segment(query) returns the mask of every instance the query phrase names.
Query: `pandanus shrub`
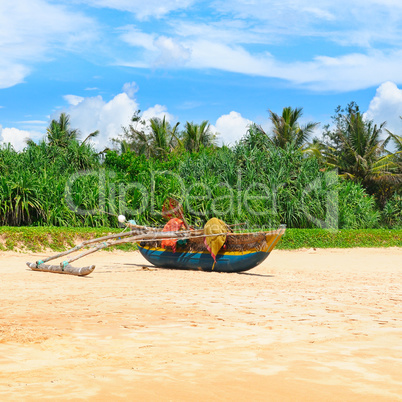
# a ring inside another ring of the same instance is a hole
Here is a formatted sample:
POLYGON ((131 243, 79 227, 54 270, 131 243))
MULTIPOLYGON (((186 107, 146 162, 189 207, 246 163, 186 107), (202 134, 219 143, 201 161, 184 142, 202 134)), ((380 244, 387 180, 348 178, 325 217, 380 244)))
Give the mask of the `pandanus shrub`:
MULTIPOLYGON (((317 158, 308 156, 299 145, 292 141, 285 142, 281 147, 275 146, 266 135, 251 127, 248 136, 232 147, 201 147, 191 152, 164 152, 162 157, 152 157, 129 151, 121 154, 113 151, 107 151, 103 165, 94 151, 87 143, 81 143, 72 137, 67 141, 57 130, 57 121, 53 125, 56 131, 52 141, 30 142, 23 152, 17 153, 10 147, 0 147, 0 225, 112 226, 118 225, 115 215, 122 213, 144 225, 162 225, 166 222, 160 213, 165 200, 172 196, 178 199, 183 205, 186 217, 191 225, 201 226, 211 217, 216 216, 229 223, 247 223, 250 229, 273 228, 284 222, 289 228, 367 228, 379 226, 380 217, 372 197, 362 188, 361 184, 339 179, 337 171, 326 170, 317 158)), ((396 195, 392 203, 386 203, 386 211, 382 216, 389 226, 399 224, 398 199, 396 195)), ((163 121, 155 129, 164 128, 163 121)))
POLYGON ((355 229, 375 228, 379 226, 380 214, 376 209, 375 200, 373 196, 369 195, 361 185, 347 180, 341 179, 339 185, 339 224, 340 228, 355 229))
POLYGON ((402 228, 402 193, 395 192, 391 198, 387 201, 382 212, 383 221, 388 227, 393 228, 402 228))

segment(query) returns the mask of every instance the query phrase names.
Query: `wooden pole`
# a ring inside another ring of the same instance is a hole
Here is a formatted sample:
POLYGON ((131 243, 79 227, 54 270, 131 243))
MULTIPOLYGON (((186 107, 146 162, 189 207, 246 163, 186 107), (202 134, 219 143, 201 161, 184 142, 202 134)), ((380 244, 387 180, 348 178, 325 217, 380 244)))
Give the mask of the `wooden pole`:
MULTIPOLYGON (((140 235, 118 240, 111 242, 103 242, 97 246, 90 249, 82 253, 77 256, 67 260, 63 263, 70 263, 86 256, 102 249, 112 246, 114 246, 131 242, 152 241, 179 238, 185 239, 186 238, 199 237, 200 235, 194 231, 188 232, 184 231, 178 232, 166 232, 154 233, 146 235, 140 235)), ((218 234, 213 234, 213 236, 220 235, 218 234)))
MULTIPOLYGON (((201 228, 200 230, 169 232, 162 232, 160 231, 148 233, 143 233, 139 234, 136 230, 105 236, 98 238, 85 241, 78 245, 70 249, 52 256, 36 261, 36 266, 38 267, 43 264, 52 260, 66 256, 92 244, 98 243, 107 244, 107 245, 100 247, 94 247, 92 252, 114 245, 122 244, 131 242, 151 240, 156 240, 176 238, 180 238, 184 239, 200 235, 204 232, 201 228), (118 241, 110 243, 108 240, 119 238, 120 236, 125 238, 118 241)), ((84 256, 88 254, 86 252, 79 255, 84 256)), ((74 258, 73 261, 74 261, 79 258, 74 258)))
MULTIPOLYGON (((93 239, 84 241, 80 244, 70 249, 52 256, 46 258, 42 260, 37 260, 37 265, 39 265, 64 256, 75 252, 91 244, 97 243, 111 239, 115 238, 131 236, 134 234, 138 234, 140 232, 137 230, 132 230, 128 232, 123 232, 116 234, 109 235, 98 238, 93 239)), ((144 233, 141 230, 140 233, 144 233)))

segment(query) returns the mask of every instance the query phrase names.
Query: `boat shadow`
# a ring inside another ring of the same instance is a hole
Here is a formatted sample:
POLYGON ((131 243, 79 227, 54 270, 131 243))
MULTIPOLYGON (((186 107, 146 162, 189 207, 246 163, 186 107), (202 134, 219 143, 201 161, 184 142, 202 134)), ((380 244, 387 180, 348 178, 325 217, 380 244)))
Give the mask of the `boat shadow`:
MULTIPOLYGON (((129 263, 125 263, 122 265, 127 265, 145 269, 147 268, 156 269, 167 269, 183 271, 183 269, 167 268, 162 268, 153 266, 155 265, 129 263)), ((275 275, 269 274, 263 274, 248 272, 232 272, 228 274, 246 275, 250 276, 267 277, 271 277, 269 278, 275 277, 275 275)), ((194 271, 211 272, 215 272, 213 271, 206 271, 194 269, 189 269, 189 271, 194 271)), ((218 272, 221 273, 225 273, 223 272, 218 272)))
POLYGON ((236 274, 241 275, 257 276, 262 277, 275 277, 275 275, 267 274, 252 273, 248 272, 239 272, 236 274))
POLYGON ((152 268, 156 269, 159 268, 155 266, 150 264, 143 264, 127 263, 123 263, 125 264, 120 264, 118 265, 132 266, 140 268, 152 268))

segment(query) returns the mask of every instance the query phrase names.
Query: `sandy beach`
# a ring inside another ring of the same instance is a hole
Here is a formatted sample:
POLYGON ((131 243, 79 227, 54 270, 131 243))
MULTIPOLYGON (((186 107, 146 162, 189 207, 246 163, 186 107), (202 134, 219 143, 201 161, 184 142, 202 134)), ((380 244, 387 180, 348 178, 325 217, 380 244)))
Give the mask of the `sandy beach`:
POLYGON ((0 401, 79 400, 109 401, 124 400, 177 401, 210 400, 219 401, 402 401, 402 248, 383 249, 363 249, 274 251, 263 264, 243 274, 226 274, 156 269, 152 267, 136 252, 100 252, 73 264, 79 266, 96 263, 96 270, 88 278, 31 271, 24 263, 42 258, 45 254, 0 253, 0 401))

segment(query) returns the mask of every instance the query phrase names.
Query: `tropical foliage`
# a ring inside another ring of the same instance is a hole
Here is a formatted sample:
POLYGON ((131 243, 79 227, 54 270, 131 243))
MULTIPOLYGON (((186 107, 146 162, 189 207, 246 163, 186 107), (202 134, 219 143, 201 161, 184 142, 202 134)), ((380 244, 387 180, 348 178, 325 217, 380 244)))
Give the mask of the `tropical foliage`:
POLYGON ((387 131, 389 135, 388 140, 387 138, 386 143, 390 142, 394 145, 395 149, 394 156, 394 160, 398 167, 398 171, 401 175, 402 173, 402 135, 398 135, 393 133, 388 130, 387 131))
POLYGON ((177 145, 179 141, 177 135, 178 135, 177 130, 179 123, 172 127, 170 123, 166 119, 166 115, 162 119, 155 117, 150 119, 148 127, 140 116, 140 111, 138 110, 132 117, 131 122, 128 127, 123 127, 123 134, 112 141, 116 144, 120 144, 120 148, 122 152, 133 152, 139 155, 145 155, 146 157, 165 158, 177 145))
POLYGON ((186 150, 192 152, 199 152, 203 147, 207 147, 216 145, 216 135, 212 133, 209 122, 205 120, 200 124, 195 124, 192 122, 187 122, 184 130, 181 135, 183 145, 186 150))
POLYGON ((56 147, 67 148, 68 144, 77 139, 78 131, 77 129, 71 129, 70 124, 70 120, 69 116, 64 113, 61 113, 58 121, 53 119, 47 129, 47 140, 48 144, 52 147, 56 147))
MULTIPOLYGON (((402 229, 389 230, 379 229, 352 229, 335 231, 322 229, 287 229, 286 234, 276 246, 276 249, 325 248, 377 247, 402 247, 402 229)), ((74 246, 82 241, 109 235, 113 233, 119 233, 122 229, 114 228, 95 228, 85 227, 81 228, 55 227, 18 227, 0 226, 0 251, 18 251, 22 250, 36 252, 44 252, 50 249, 54 251, 63 251, 74 246)), ((127 243, 112 247, 131 252, 137 248, 135 243, 127 243)))
POLYGON ((274 147, 285 148, 289 143, 298 148, 302 149, 307 147, 309 138, 317 127, 319 123, 311 122, 301 126, 299 121, 303 114, 303 108, 298 108, 284 107, 281 116, 269 109, 270 120, 272 124, 272 134, 270 135, 266 134, 262 127, 258 125, 252 125, 251 134, 257 138, 259 137, 259 142, 261 142, 262 138, 267 137, 268 139, 274 147))
POLYGON ((267 134, 259 125, 251 124, 242 139, 234 145, 218 147, 216 135, 206 120, 199 124, 187 122, 181 131, 178 123, 171 125, 166 118, 153 118, 146 122, 138 111, 134 115, 130 123, 114 141, 116 149, 103 151, 102 156, 92 148, 91 141, 98 133, 91 133, 84 141, 79 140, 79 131, 70 127, 69 116, 61 114, 59 120, 52 120, 42 141, 37 144, 30 140, 22 152, 17 152, 10 146, 0 147, 0 224, 14 226, 31 225, 78 226, 118 226, 116 215, 121 213, 141 224, 162 225, 164 220, 160 213, 163 203, 167 197, 174 196, 182 202, 190 224, 198 226, 214 215, 230 223, 248 222, 249 228, 274 227, 283 222, 292 228, 353 228, 402 227, 401 214, 400 155, 401 137, 390 132, 383 142, 384 125, 377 126, 363 117, 353 102, 345 109, 337 108, 333 127, 324 127, 324 141, 309 140, 318 123, 299 124, 303 109, 284 108, 281 116, 269 111, 273 129, 267 134), (393 142, 396 152, 391 152, 385 147, 393 142))
POLYGON ((300 148, 304 147, 313 131, 318 125, 318 123, 309 122, 306 125, 300 126, 299 121, 303 113, 301 108, 292 109, 291 107, 285 107, 281 116, 269 110, 270 118, 273 125, 272 143, 278 147, 284 148, 287 144, 291 143, 300 148))
POLYGON ((384 122, 378 126, 372 121, 365 119, 355 103, 350 103, 346 109, 336 108, 336 114, 333 118, 334 122, 334 128, 325 127, 324 136, 325 140, 324 149, 326 163, 333 168, 337 168, 340 174, 362 184, 371 194, 376 194, 379 202, 383 205, 386 200, 395 189, 395 185, 400 185, 402 179, 396 159, 395 154, 386 150, 385 146, 389 142, 390 136, 386 140, 381 140, 386 122, 384 122))
POLYGON ((381 140, 381 136, 385 122, 378 126, 371 121, 365 120, 359 110, 358 106, 354 104, 350 104, 346 111, 338 109, 338 114, 334 117, 335 127, 332 131, 327 128, 323 135, 330 140, 327 142, 326 155, 328 163, 339 169, 340 173, 359 182, 367 183, 374 178, 383 176, 384 177, 396 170, 396 166, 392 162, 390 155, 386 155, 384 145, 385 141, 381 140))
POLYGON ((139 109, 134 114, 128 127, 123 127, 123 134, 112 140, 115 144, 119 144, 121 152, 133 152, 139 155, 144 155, 148 158, 164 158, 173 151, 179 151, 198 152, 203 148, 216 146, 216 135, 211 130, 209 122, 205 120, 198 124, 191 122, 186 122, 184 130, 178 131, 179 122, 172 127, 170 123, 166 120, 166 115, 162 118, 151 118, 147 124, 145 120, 141 118, 139 109))

